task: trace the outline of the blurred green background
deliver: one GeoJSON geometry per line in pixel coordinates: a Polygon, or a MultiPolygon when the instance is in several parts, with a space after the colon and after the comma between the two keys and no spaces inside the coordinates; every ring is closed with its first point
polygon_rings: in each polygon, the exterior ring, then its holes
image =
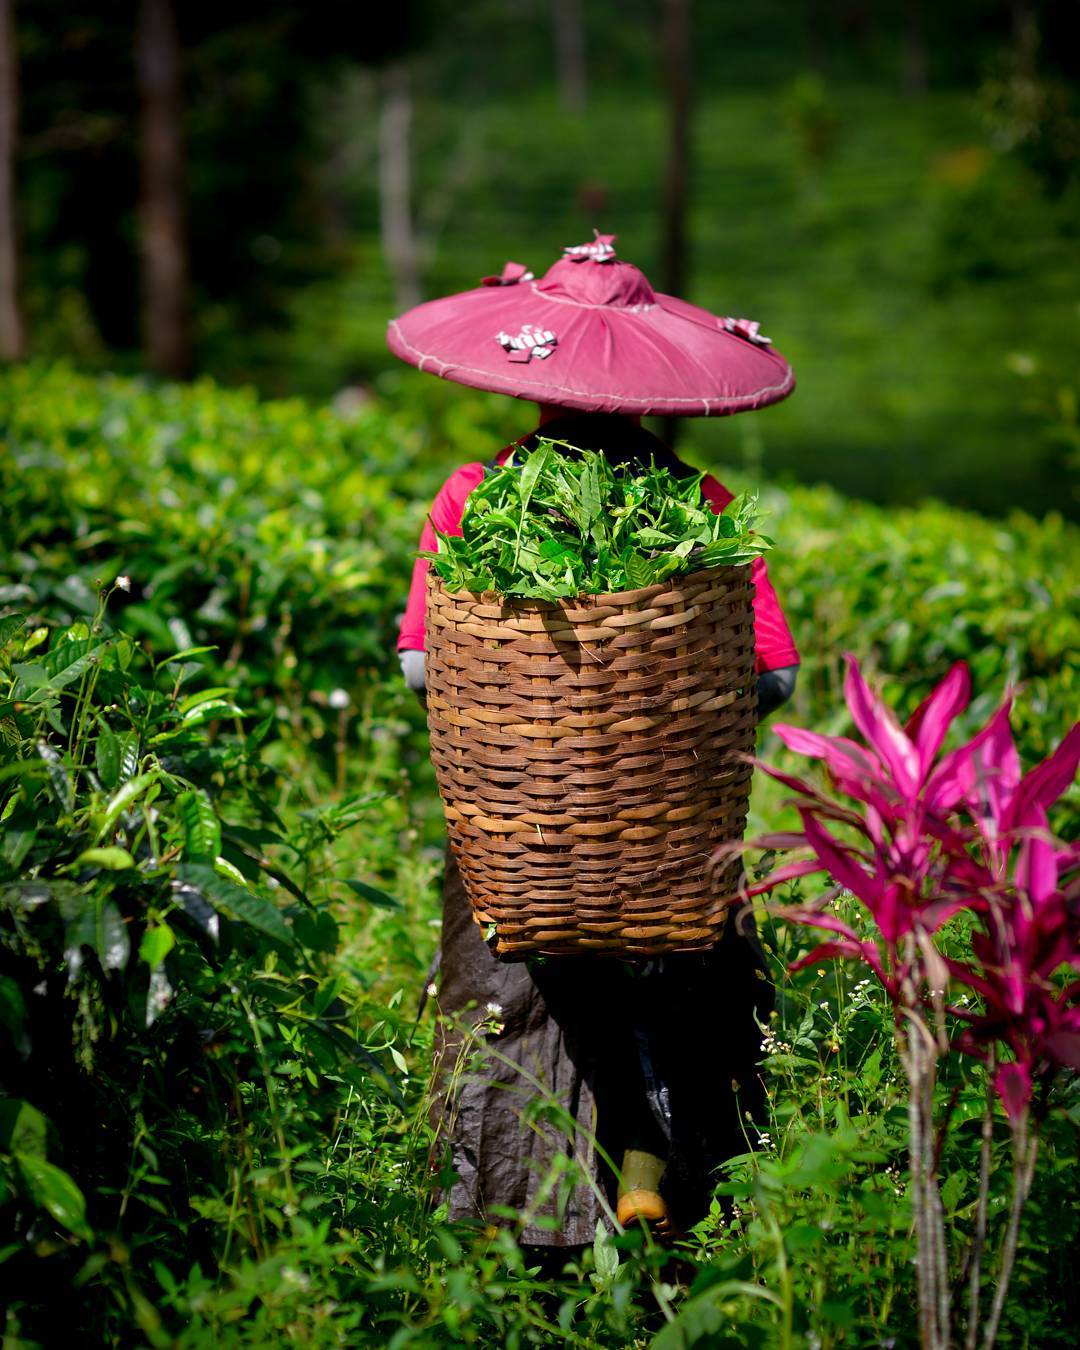
{"type": "MultiPolygon", "coordinates": [[[[792,400],[752,417],[687,424],[680,444],[690,458],[760,478],[826,481],[853,495],[903,505],[931,496],[996,515],[1014,508],[1078,516],[1080,292],[1076,267],[1080,220],[1080,52],[1068,26],[1076,7],[1056,0],[762,0],[751,6],[689,0],[691,120],[683,292],[700,305],[757,319],[795,366],[800,385],[792,400]]],[[[382,339],[388,317],[410,300],[468,287],[512,257],[539,271],[596,227],[619,234],[619,252],[664,286],[664,192],[672,95],[663,53],[679,0],[404,0],[389,13],[319,4],[172,5],[161,2],[173,19],[182,80],[174,128],[183,154],[182,207],[191,321],[188,371],[351,407],[373,393],[391,404],[446,404],[430,377],[393,369],[382,339]]],[[[137,371],[146,364],[140,327],[140,95],[137,11],[156,6],[24,0],[14,6],[20,83],[16,175],[26,347],[31,355],[73,357],[83,367],[137,371]]],[[[531,426],[529,409],[492,399],[487,414],[492,446],[447,445],[446,461],[482,453],[531,426]]]]}

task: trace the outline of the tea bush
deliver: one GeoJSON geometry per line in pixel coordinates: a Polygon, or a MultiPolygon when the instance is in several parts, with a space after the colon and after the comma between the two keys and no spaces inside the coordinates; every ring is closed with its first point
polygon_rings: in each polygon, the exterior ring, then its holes
{"type": "MultiPolygon", "coordinates": [[[[646,1345],[911,1343],[913,1284],[902,1101],[887,1008],[852,972],[806,970],[784,981],[768,1044],[773,1124],[751,1135],[679,1271],[632,1233],[602,1240],[557,1284],[512,1237],[447,1226],[429,1170],[424,1098],[432,1028],[415,1010],[435,944],[439,822],[420,715],[397,681],[392,640],[423,515],[448,463],[495,454],[483,401],[443,388],[422,408],[368,404],[351,416],[197,384],[183,389],[31,365],[0,378],[0,847],[0,1282],[8,1343],[204,1345],[646,1345]]],[[[889,698],[911,708],[955,658],[971,662],[979,721],[1009,680],[1018,684],[1017,735],[1027,764],[1059,740],[1076,709],[1078,531],[1054,519],[993,522],[933,505],[895,512],[848,501],[827,489],[765,488],[771,570],[805,660],[790,721],[841,731],[840,656],[845,647],[890,673],[889,698]]],[[[1067,1345],[1075,1213],[1060,1206],[1062,1170],[1075,1155],[1080,1108],[1074,1081],[1056,1088],[1002,1341],[1067,1345]]],[[[962,1125],[942,1161],[949,1212],[971,1212],[980,1085],[977,1075],[949,1084],[962,1125]]],[[[806,949],[802,935],[765,925],[776,969],[806,949]]],[[[753,812],[764,827],[783,818],[778,793],[759,782],[753,812]]]]}

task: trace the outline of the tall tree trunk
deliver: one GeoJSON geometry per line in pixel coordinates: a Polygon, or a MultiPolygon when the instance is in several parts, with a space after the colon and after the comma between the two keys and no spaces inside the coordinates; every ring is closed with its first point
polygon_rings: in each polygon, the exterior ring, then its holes
{"type": "Polygon", "coordinates": [[[1040,28],[1037,7],[1033,0],[1012,0],[1011,9],[1012,42],[1015,61],[1018,73],[1029,78],[1034,78],[1037,67],[1037,59],[1040,42],[1040,28]]]}
{"type": "Polygon", "coordinates": [[[139,234],[144,340],[148,365],[157,372],[175,378],[188,378],[192,369],[191,323],[189,306],[184,159],[183,106],[180,43],[173,0],[140,0],[136,34],[136,72],[141,105],[139,234]]]}
{"type": "Polygon", "coordinates": [[[18,292],[18,249],[15,192],[15,158],[18,118],[18,63],[13,0],[0,0],[0,360],[19,360],[24,353],[24,331],[18,292]]]}
{"type": "MultiPolygon", "coordinates": [[[[669,109],[669,127],[664,196],[664,230],[662,274],[666,291],[677,296],[684,293],[688,271],[688,246],[687,213],[690,182],[692,86],[692,0],[664,0],[664,35],[665,78],[669,109]]],[[[664,424],[664,435],[669,444],[674,444],[678,424],[675,418],[666,418],[664,424]]]]}
{"type": "Polygon", "coordinates": [[[383,72],[379,135],[379,176],[381,233],[383,253],[392,281],[395,305],[401,311],[421,301],[418,254],[411,209],[411,141],[412,101],[408,69],[404,62],[390,64],[383,72]]]}
{"type": "Polygon", "coordinates": [[[587,87],[585,48],[585,32],[582,0],[553,0],[553,14],[556,66],[561,99],[564,107],[570,112],[583,113],[586,107],[587,87]]]}
{"type": "Polygon", "coordinates": [[[905,0],[905,30],[903,54],[903,87],[908,94],[923,95],[928,89],[928,67],[923,0],[905,0]]]}

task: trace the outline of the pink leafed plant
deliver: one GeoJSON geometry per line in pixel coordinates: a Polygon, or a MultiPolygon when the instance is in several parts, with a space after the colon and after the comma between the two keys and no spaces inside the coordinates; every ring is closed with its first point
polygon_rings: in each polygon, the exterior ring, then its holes
{"type": "MultiPolygon", "coordinates": [[[[850,654],[844,696],[862,742],[778,724],[776,734],[790,750],[823,762],[828,787],[819,787],[761,762],[759,769],[794,791],[801,830],[760,838],[747,847],[805,851],[750,889],[750,895],[770,893],[796,878],[824,871],[837,886],[815,903],[776,907],[775,913],[828,934],[795,968],[832,956],[862,961],[877,975],[894,1006],[898,1044],[909,1087],[910,1156],[918,1254],[920,1336],[924,1347],[937,1350],[950,1344],[952,1314],[943,1217],[935,1165],[933,1100],[938,1062],[947,1053],[973,1054],[984,1061],[1011,1128],[1014,1162],[1013,1193],[995,1293],[983,1331],[984,1348],[995,1342],[1017,1244],[1020,1218],[1033,1178],[1039,1138],[1031,1109],[1035,1087],[1063,1066],[1080,1066],[1080,960],[1080,846],[1060,843],[1051,833],[1048,813],[1074,780],[1080,758],[1080,724],[1075,725],[1055,752],[1024,776],[1009,722],[1011,696],[969,742],[945,752],[948,729],[970,701],[970,676],[963,662],[954,667],[904,725],[870,689],[850,654]],[[969,959],[944,957],[935,938],[943,924],[962,910],[974,917],[969,959]],[[872,921],[872,936],[863,936],[827,907],[839,889],[852,892],[872,921]],[[949,988],[958,982],[978,997],[975,1011],[949,1003],[949,988]]],[[[981,1261],[989,1187],[990,1121],[986,1122],[965,1344],[973,1348],[979,1338],[981,1261]]]]}

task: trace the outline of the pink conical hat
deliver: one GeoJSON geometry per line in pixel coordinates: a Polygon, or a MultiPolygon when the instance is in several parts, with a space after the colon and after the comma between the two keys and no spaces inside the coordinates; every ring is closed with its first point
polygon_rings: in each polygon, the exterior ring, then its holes
{"type": "Polygon", "coordinates": [[[594,243],[568,248],[539,281],[521,264],[507,263],[501,276],[485,278],[481,287],[418,305],[390,323],[387,343],[394,354],[418,368],[471,387],[583,411],[688,416],[719,416],[762,407],[785,398],[794,389],[794,372],[754,321],[720,317],[672,296],[655,292],[641,270],[616,258],[611,235],[597,235],[594,243]]]}

